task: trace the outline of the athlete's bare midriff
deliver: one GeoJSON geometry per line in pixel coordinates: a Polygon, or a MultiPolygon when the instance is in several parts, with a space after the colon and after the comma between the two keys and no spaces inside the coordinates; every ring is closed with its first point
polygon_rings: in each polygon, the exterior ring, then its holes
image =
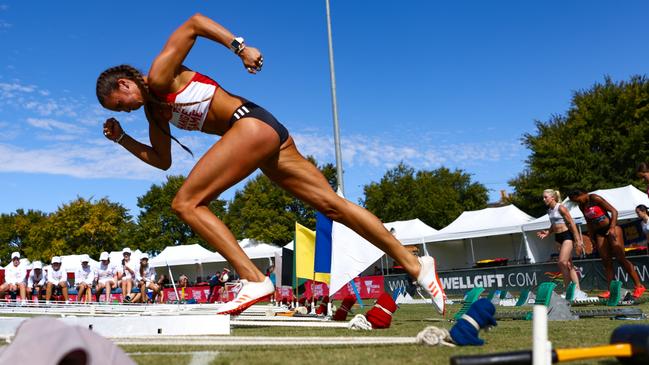
{"type": "Polygon", "coordinates": [[[562,233],[569,230],[568,226],[566,224],[560,223],[559,223],[552,225],[552,227],[551,228],[553,233],[562,233]]]}
{"type": "Polygon", "coordinates": [[[212,134],[223,135],[230,127],[229,123],[236,109],[246,102],[244,98],[231,94],[226,91],[221,87],[219,87],[214,94],[206,119],[203,125],[202,132],[212,134]]]}

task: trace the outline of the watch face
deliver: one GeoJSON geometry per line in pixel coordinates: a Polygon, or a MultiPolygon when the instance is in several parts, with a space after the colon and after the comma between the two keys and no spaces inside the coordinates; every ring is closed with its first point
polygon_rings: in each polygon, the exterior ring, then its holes
{"type": "Polygon", "coordinates": [[[231,43],[231,47],[235,52],[241,49],[244,41],[243,38],[237,37],[231,43]]]}

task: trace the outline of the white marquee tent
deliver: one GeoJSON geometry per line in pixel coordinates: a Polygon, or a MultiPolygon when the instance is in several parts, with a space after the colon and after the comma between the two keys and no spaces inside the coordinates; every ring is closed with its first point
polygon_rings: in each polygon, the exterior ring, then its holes
{"type": "MultiPolygon", "coordinates": [[[[387,222],[383,225],[389,230],[393,230],[393,233],[397,239],[405,246],[416,245],[421,246],[422,252],[427,253],[425,243],[425,237],[429,236],[439,231],[427,225],[417,218],[411,220],[387,222]]],[[[364,275],[371,275],[374,271],[373,266],[378,266],[383,270],[390,266],[391,259],[387,255],[383,255],[379,260],[363,272],[364,275]]]]}
{"type": "Polygon", "coordinates": [[[279,252],[281,255],[281,247],[265,243],[250,239],[245,239],[238,242],[246,254],[254,261],[258,259],[266,259],[266,262],[275,256],[275,253],[279,252]]]}
{"type": "MultiPolygon", "coordinates": [[[[643,204],[649,207],[649,199],[646,194],[631,185],[622,187],[609,189],[602,189],[591,192],[602,197],[618,210],[618,221],[633,219],[638,219],[635,210],[636,205],[643,204]]],[[[523,225],[524,236],[530,248],[532,256],[536,262],[541,262],[549,260],[551,254],[555,252],[554,243],[554,238],[551,236],[542,240],[535,235],[540,230],[548,229],[550,225],[547,213],[543,216],[523,225]]],[[[563,202],[568,208],[571,215],[578,224],[585,224],[582,214],[577,205],[571,202],[566,198],[563,202]]]]}
{"type": "Polygon", "coordinates": [[[411,219],[413,220],[401,221],[397,221],[384,223],[384,226],[389,230],[394,229],[396,238],[404,245],[408,245],[423,244],[425,241],[425,237],[435,234],[437,230],[427,225],[419,219],[411,219]]]}
{"type": "Polygon", "coordinates": [[[431,235],[424,237],[428,252],[435,257],[440,269],[448,269],[472,267],[477,260],[501,257],[513,260],[520,260],[531,257],[529,248],[523,238],[521,226],[535,219],[513,205],[509,205],[501,207],[487,208],[480,210],[463,212],[459,217],[446,227],[431,235]]]}
{"type": "MultiPolygon", "coordinates": [[[[168,246],[158,255],[150,259],[150,266],[158,268],[158,273],[167,273],[167,264],[171,269],[175,279],[181,274],[187,274],[192,280],[198,276],[205,278],[217,271],[221,271],[224,267],[230,267],[225,258],[219,254],[211,251],[197,244],[191,245],[168,246]]],[[[272,259],[277,251],[281,252],[281,248],[276,246],[250,239],[244,239],[238,243],[246,253],[262,272],[272,263],[272,259]]]]}
{"type": "MultiPolygon", "coordinates": [[[[65,272],[75,272],[81,268],[81,255],[66,255],[61,257],[61,267],[67,271],[65,272]]],[[[91,258],[89,260],[89,265],[94,268],[98,266],[99,262],[91,258]]]]}
{"type": "Polygon", "coordinates": [[[215,252],[210,251],[197,244],[191,245],[168,246],[159,254],[149,260],[150,267],[160,267],[186,265],[192,265],[202,263],[226,261],[222,256],[215,252]]]}
{"type": "Polygon", "coordinates": [[[157,269],[158,274],[168,274],[167,264],[173,273],[174,280],[178,280],[178,277],[182,274],[189,276],[191,281],[195,280],[199,276],[222,270],[227,264],[225,259],[220,254],[211,251],[197,244],[190,245],[168,246],[159,254],[149,260],[151,266],[157,269]]]}

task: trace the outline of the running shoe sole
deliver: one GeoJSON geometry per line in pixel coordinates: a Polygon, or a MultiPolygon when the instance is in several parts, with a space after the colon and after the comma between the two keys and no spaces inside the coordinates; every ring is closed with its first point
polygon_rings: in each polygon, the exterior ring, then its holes
{"type": "Polygon", "coordinates": [[[222,312],[217,312],[217,314],[222,315],[227,315],[225,314],[234,315],[238,315],[253,305],[257,303],[265,300],[269,300],[272,296],[274,294],[268,294],[270,295],[263,296],[259,298],[243,303],[239,306],[230,310],[229,310],[222,312]]]}

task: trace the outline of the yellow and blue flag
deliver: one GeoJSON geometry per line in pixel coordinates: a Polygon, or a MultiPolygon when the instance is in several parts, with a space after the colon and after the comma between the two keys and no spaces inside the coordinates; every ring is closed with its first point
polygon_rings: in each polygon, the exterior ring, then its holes
{"type": "Polygon", "coordinates": [[[328,284],[330,284],[332,253],[332,229],[333,221],[324,215],[316,211],[316,232],[315,239],[314,280],[328,284]]]}
{"type": "Polygon", "coordinates": [[[305,227],[296,222],[295,229],[295,243],[294,247],[295,261],[295,273],[297,278],[314,279],[315,246],[316,242],[316,232],[305,227]]]}

